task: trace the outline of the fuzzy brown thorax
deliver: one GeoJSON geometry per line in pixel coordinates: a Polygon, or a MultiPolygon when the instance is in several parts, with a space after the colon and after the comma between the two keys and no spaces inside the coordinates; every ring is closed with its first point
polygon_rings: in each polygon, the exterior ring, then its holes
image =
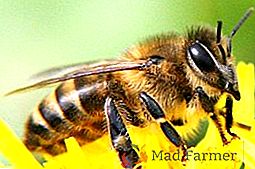
{"type": "MultiPolygon", "coordinates": [[[[141,60],[156,56],[162,57],[164,59],[160,64],[151,66],[145,71],[132,70],[117,73],[119,78],[123,79],[124,90],[128,91],[131,97],[138,97],[138,94],[143,91],[146,92],[155,98],[169,115],[170,120],[173,118],[186,118],[185,113],[179,113],[184,109],[190,105],[197,108],[196,112],[200,111],[199,105],[193,103],[186,105],[193,96],[196,87],[201,86],[206,93],[211,97],[217,100],[225,91],[231,94],[235,94],[227,88],[227,84],[235,85],[235,90],[238,91],[238,86],[235,72],[232,61],[233,60],[231,55],[225,59],[223,55],[226,55],[227,44],[226,39],[222,39],[220,43],[224,50],[225,54],[219,49],[217,41],[216,33],[212,28],[199,26],[188,29],[185,37],[176,33],[163,34],[159,36],[155,36],[136,46],[127,50],[122,57],[123,58],[129,60],[141,60]],[[201,67],[194,58],[191,58],[189,49],[194,46],[210,54],[209,59],[204,61],[209,63],[205,67],[201,67]]],[[[196,102],[193,98],[192,102],[196,102]]]]}

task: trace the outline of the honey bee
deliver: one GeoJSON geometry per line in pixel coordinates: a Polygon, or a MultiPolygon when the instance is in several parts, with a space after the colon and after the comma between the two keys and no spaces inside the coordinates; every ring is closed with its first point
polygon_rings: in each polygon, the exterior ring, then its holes
{"type": "Polygon", "coordinates": [[[238,88],[238,82],[231,52],[232,38],[243,23],[252,14],[253,8],[250,8],[244,15],[233,29],[230,35],[226,37],[221,36],[222,22],[218,21],[217,29],[203,26],[194,26],[188,29],[185,35],[180,35],[174,32],[152,37],[145,41],[127,50],[119,59],[70,67],[74,70],[55,77],[46,79],[32,85],[9,92],[8,95],[40,88],[54,84],[59,84],[56,90],[43,99],[28,118],[25,129],[24,142],[28,149],[32,151],[45,151],[55,156],[66,151],[64,139],[72,136],[76,138],[80,145],[84,145],[97,139],[108,133],[113,146],[117,153],[124,168],[134,168],[139,160],[139,156],[133,147],[131,139],[126,128],[127,125],[146,127],[152,122],[157,122],[165,135],[171,143],[183,150],[183,161],[185,161],[185,153],[190,146],[174,126],[187,126],[191,128],[197,127],[191,125],[203,118],[207,117],[212,119],[219,130],[220,135],[224,145],[229,143],[225,136],[225,129],[234,139],[239,137],[230,130],[233,124],[232,107],[233,102],[232,97],[239,101],[241,97],[238,88]],[[216,111],[214,107],[222,93],[228,93],[225,107],[226,111],[222,114],[216,111]],[[225,127],[218,117],[222,115],[225,119],[225,127]]]}

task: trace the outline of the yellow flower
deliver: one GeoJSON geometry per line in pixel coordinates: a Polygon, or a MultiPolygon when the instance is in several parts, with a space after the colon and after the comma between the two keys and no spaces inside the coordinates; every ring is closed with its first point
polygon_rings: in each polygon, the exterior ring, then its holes
{"type": "Polygon", "coordinates": [[[22,169],[26,169],[24,168],[31,169],[42,169],[42,166],[35,160],[33,156],[26,148],[19,139],[7,126],[0,118],[0,132],[1,130],[0,139],[0,151],[13,166],[13,168],[22,169]]]}
{"type": "MultiPolygon", "coordinates": [[[[167,140],[157,124],[153,123],[149,126],[145,128],[128,127],[128,128],[134,147],[140,155],[140,163],[137,165],[147,169],[154,168],[167,168],[192,169],[197,168],[201,169],[206,168],[242,169],[245,165],[245,169],[255,169],[255,159],[253,156],[255,149],[255,140],[254,100],[254,64],[249,64],[239,63],[237,68],[242,98],[240,102],[234,102],[234,119],[236,120],[232,130],[240,136],[241,140],[234,140],[226,146],[223,146],[221,139],[213,122],[209,120],[209,126],[205,137],[194,147],[189,149],[188,154],[189,159],[184,166],[180,160],[174,160],[173,158],[178,159],[178,149],[167,140]],[[240,124],[251,127],[250,130],[238,127],[240,124]],[[169,155],[176,153],[174,157],[169,155]],[[171,157],[171,161],[166,161],[170,159],[171,157]],[[162,155],[162,161],[160,159],[162,155]]],[[[3,121],[0,121],[0,151],[11,164],[6,166],[0,164],[0,168],[27,169],[66,169],[93,168],[98,169],[103,168],[122,169],[117,155],[113,148],[107,135],[95,141],[82,147],[80,147],[73,137],[65,140],[68,152],[54,157],[45,156],[46,162],[41,165],[35,160],[33,156],[25,147],[21,142],[7,126],[3,121]]],[[[221,100],[218,105],[220,107],[225,104],[221,100]]]]}

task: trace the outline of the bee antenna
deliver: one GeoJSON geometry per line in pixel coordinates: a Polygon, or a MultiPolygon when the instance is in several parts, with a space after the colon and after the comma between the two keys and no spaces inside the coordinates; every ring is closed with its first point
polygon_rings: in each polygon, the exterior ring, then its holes
{"type": "Polygon", "coordinates": [[[232,31],[229,37],[230,38],[232,38],[238,30],[243,24],[251,15],[254,10],[254,7],[252,7],[248,9],[244,15],[235,26],[232,31]]]}
{"type": "Polygon", "coordinates": [[[217,44],[220,43],[221,39],[222,23],[222,21],[217,21],[217,29],[216,42],[217,44]]]}
{"type": "Polygon", "coordinates": [[[233,37],[239,29],[243,24],[251,15],[254,10],[254,7],[250,7],[239,21],[232,30],[228,38],[228,43],[227,41],[228,45],[228,54],[232,53],[231,52],[231,47],[232,49],[231,42],[233,37]]]}
{"type": "Polygon", "coordinates": [[[216,38],[216,42],[219,49],[222,55],[222,57],[225,64],[226,62],[226,54],[224,49],[221,44],[221,35],[223,22],[221,21],[217,21],[217,27],[216,38]]]}

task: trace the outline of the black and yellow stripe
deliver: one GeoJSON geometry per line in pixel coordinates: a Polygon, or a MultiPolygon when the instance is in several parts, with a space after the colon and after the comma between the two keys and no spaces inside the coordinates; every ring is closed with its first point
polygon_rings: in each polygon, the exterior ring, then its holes
{"type": "Polygon", "coordinates": [[[108,90],[106,78],[101,75],[70,80],[61,84],[55,91],[49,95],[38,105],[36,109],[28,119],[24,142],[30,150],[43,150],[53,155],[61,153],[65,151],[65,146],[63,140],[68,137],[74,136],[81,145],[95,140],[103,135],[106,131],[106,119],[103,110],[105,99],[109,93],[108,90]]]}

